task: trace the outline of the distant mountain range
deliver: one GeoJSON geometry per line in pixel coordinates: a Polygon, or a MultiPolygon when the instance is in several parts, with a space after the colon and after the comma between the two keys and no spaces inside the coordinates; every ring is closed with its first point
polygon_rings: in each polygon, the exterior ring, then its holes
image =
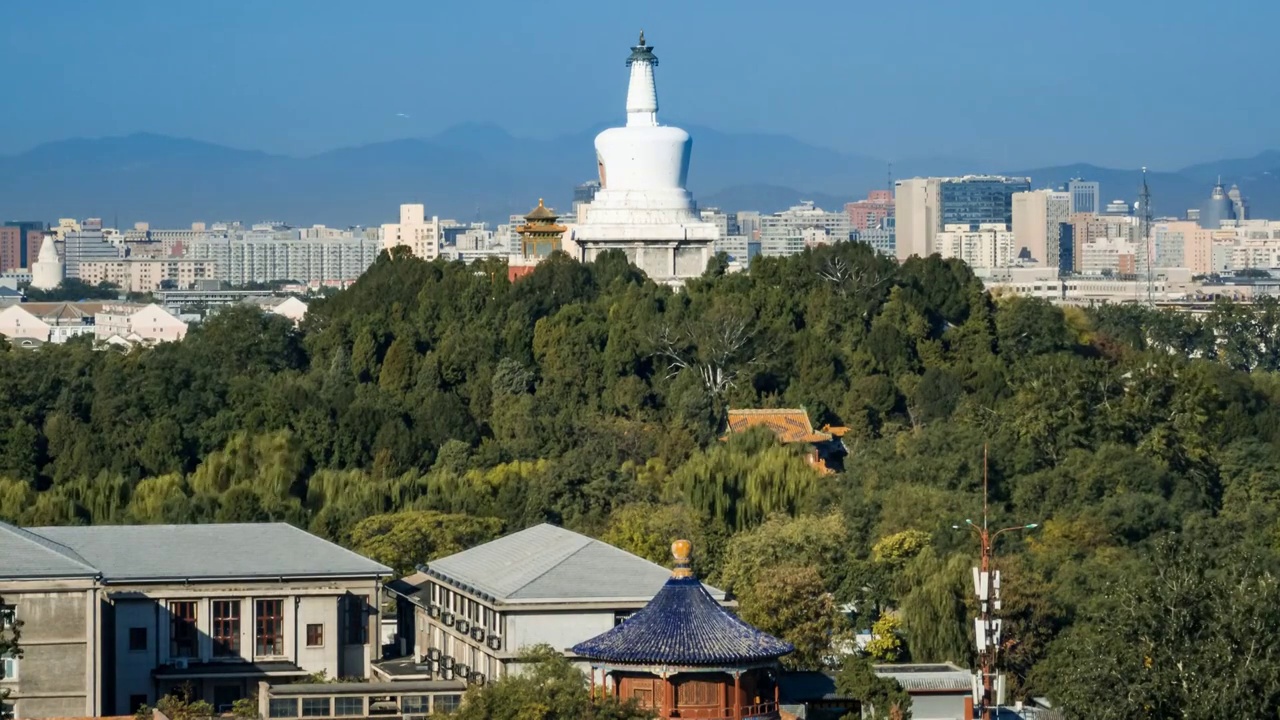
{"type": "MultiPolygon", "coordinates": [[[[515,138],[497,126],[465,123],[428,138],[400,140],[339,149],[301,158],[235,149],[200,141],[150,134],[52,142],[18,154],[0,157],[0,220],[98,216],[109,222],[147,220],[155,226],[184,226],[195,220],[277,220],[293,224],[372,225],[395,220],[399,203],[423,202],[431,214],[463,220],[504,221],[509,214],[528,212],[540,198],[567,213],[575,185],[596,176],[592,139],[600,127],[549,140],[515,138]]],[[[830,210],[888,184],[888,163],[875,158],[838,152],[780,135],[726,133],[684,124],[695,139],[689,186],[702,206],[774,212],[807,198],[830,210]]],[[[1205,200],[1219,174],[1226,184],[1238,183],[1258,216],[1280,217],[1280,152],[1268,151],[1251,158],[1222,160],[1149,175],[1156,214],[1177,215],[1205,200]]],[[[1034,187],[1057,186],[1076,176],[1101,182],[1104,202],[1114,198],[1135,199],[1141,172],[1084,165],[1008,170],[949,157],[895,162],[895,177],[993,172],[1031,176],[1034,187]]]]}

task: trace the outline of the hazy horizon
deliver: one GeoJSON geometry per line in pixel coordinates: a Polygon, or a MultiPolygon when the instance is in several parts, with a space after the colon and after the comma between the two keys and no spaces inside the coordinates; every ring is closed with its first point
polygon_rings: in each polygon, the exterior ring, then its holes
{"type": "Polygon", "coordinates": [[[493,124],[518,137],[550,139],[621,120],[626,77],[623,61],[641,26],[661,61],[658,77],[662,119],[737,133],[782,134],[815,146],[886,160],[943,157],[968,159],[987,167],[1037,167],[1081,162],[1115,168],[1145,166],[1171,169],[1219,158],[1250,157],[1277,145],[1269,119],[1280,107],[1280,87],[1256,81],[1251,69],[1270,66],[1270,30],[1280,18],[1280,5],[1254,0],[1211,8],[1186,0],[1171,0],[1155,10],[1140,2],[1057,5],[996,0],[980,7],[941,2],[869,5],[817,0],[800,12],[761,0],[740,0],[731,5],[656,3],[633,5],[556,0],[535,7],[509,1],[444,5],[388,0],[363,8],[329,0],[177,4],[156,0],[109,4],[81,0],[0,6],[0,56],[11,69],[9,96],[23,101],[0,119],[0,153],[14,154],[46,142],[147,132],[293,156],[404,138],[426,138],[463,123],[493,124]]]}

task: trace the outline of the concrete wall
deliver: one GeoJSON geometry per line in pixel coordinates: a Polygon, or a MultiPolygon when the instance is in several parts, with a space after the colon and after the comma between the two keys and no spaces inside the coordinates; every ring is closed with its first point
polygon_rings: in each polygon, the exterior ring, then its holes
{"type": "Polygon", "coordinates": [[[946,695],[936,695],[912,694],[912,720],[969,720],[966,710],[966,700],[970,697],[969,693],[946,695]]]}
{"type": "Polygon", "coordinates": [[[509,652],[517,653],[523,648],[545,643],[560,651],[605,632],[614,626],[614,612],[610,610],[600,612],[582,611],[558,613],[507,614],[507,629],[506,646],[509,652]]]}
{"type": "Polygon", "coordinates": [[[23,656],[19,661],[16,676],[0,681],[0,686],[10,691],[9,701],[19,718],[77,717],[98,714],[96,643],[88,641],[94,636],[99,618],[95,590],[85,587],[88,582],[54,581],[43,585],[48,588],[38,592],[31,583],[0,583],[0,594],[8,605],[14,606],[16,617],[22,624],[21,645],[23,656]],[[63,585],[66,589],[52,589],[51,586],[63,585]]]}

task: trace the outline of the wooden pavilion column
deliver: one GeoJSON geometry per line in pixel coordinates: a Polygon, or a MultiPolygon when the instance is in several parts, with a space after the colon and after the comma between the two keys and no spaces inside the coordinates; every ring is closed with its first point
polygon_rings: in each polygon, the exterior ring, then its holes
{"type": "Polygon", "coordinates": [[[741,679],[741,672],[734,672],[734,701],[731,706],[733,714],[733,720],[742,720],[742,712],[741,679]]]}
{"type": "Polygon", "coordinates": [[[659,718],[670,718],[675,708],[675,691],[669,675],[662,675],[663,684],[661,701],[660,706],[659,718]]]}

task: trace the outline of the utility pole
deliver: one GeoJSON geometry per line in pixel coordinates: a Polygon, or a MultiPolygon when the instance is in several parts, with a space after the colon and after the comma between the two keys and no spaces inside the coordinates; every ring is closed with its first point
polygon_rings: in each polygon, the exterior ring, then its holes
{"type": "MultiPolygon", "coordinates": [[[[979,601],[979,613],[975,621],[975,640],[979,655],[981,692],[977,700],[978,718],[996,718],[994,711],[998,697],[994,685],[997,675],[997,657],[1000,644],[1002,621],[997,616],[1001,609],[1000,590],[1000,572],[993,569],[993,551],[995,539],[1007,532],[1031,530],[1039,527],[1036,523],[1008,527],[992,532],[989,526],[989,492],[988,447],[983,445],[983,513],[980,526],[968,518],[964,525],[975,533],[980,543],[980,566],[972,569],[975,591],[979,601]]],[[[952,525],[953,529],[960,529],[962,525],[952,525]]]]}

